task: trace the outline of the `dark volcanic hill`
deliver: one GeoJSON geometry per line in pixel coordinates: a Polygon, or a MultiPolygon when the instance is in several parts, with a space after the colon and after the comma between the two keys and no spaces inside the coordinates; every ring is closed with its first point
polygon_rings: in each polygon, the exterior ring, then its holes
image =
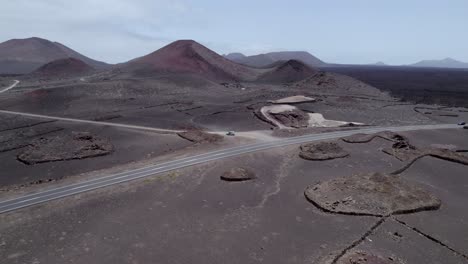
{"type": "Polygon", "coordinates": [[[262,82],[275,83],[289,83],[299,81],[309,77],[318,72],[316,69],[312,68],[300,61],[296,60],[291,60],[281,63],[274,63],[279,64],[269,71],[263,74],[259,77],[258,81],[262,82]]]}
{"type": "Polygon", "coordinates": [[[97,61],[89,58],[57,42],[52,42],[48,40],[34,37],[33,38],[21,39],[15,39],[9,40],[0,44],[0,73],[5,74],[21,74],[28,73],[33,71],[42,65],[55,60],[68,58],[70,57],[78,59],[97,69],[109,68],[109,65],[103,62],[97,61]]]}
{"type": "Polygon", "coordinates": [[[202,45],[192,40],[178,40],[154,52],[142,57],[135,59],[118,66],[125,72],[129,71],[137,75],[144,76],[151,76],[163,74],[191,74],[200,76],[212,80],[254,80],[258,75],[256,70],[233,62],[214,52],[202,45]]]}
{"type": "Polygon", "coordinates": [[[424,60],[414,64],[409,65],[409,66],[418,67],[427,67],[448,68],[468,68],[468,63],[461,62],[451,58],[444,58],[446,59],[438,60],[424,60]]]}
{"type": "Polygon", "coordinates": [[[309,53],[304,51],[285,51],[283,52],[273,52],[269,53],[250,56],[238,57],[240,56],[231,56],[228,58],[238,63],[254,67],[266,67],[278,61],[298,60],[312,67],[319,67],[324,66],[327,64],[309,53]]]}
{"type": "Polygon", "coordinates": [[[81,60],[74,58],[67,58],[55,60],[44,65],[40,67],[27,76],[29,77],[51,79],[83,76],[87,74],[92,73],[95,69],[81,60]]]}

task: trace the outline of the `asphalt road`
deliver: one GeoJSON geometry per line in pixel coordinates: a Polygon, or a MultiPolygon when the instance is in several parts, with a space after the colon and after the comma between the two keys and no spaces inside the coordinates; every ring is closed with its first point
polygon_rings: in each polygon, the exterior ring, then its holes
{"type": "Polygon", "coordinates": [[[1,90],[0,89],[0,93],[2,93],[14,88],[15,86],[19,84],[20,81],[18,80],[14,80],[14,83],[11,85],[1,90]]]}
{"type": "Polygon", "coordinates": [[[392,127],[377,127],[353,130],[317,134],[288,138],[280,139],[273,141],[246,145],[214,151],[202,154],[161,163],[138,169],[101,177],[61,187],[30,194],[0,202],[0,213],[4,213],[30,206],[65,197],[133,180],[190,166],[234,156],[240,155],[263,150],[308,142],[335,139],[359,133],[374,133],[384,131],[391,131],[396,132],[416,130],[425,130],[459,128],[460,126],[448,124],[442,125],[427,125],[392,127]]]}

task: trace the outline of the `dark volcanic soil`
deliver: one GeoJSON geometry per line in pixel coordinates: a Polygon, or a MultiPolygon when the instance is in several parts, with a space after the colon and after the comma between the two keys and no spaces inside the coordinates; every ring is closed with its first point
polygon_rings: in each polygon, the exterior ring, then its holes
{"type": "MultiPolygon", "coordinates": [[[[9,130],[0,131],[0,158],[1,162],[0,177],[0,191],[7,190],[38,183],[54,181],[73,176],[80,176],[79,174],[118,166],[123,168],[133,162],[144,162],[148,159],[152,159],[192,145],[194,144],[175,135],[167,135],[123,129],[76,124],[72,124],[65,122],[52,122],[36,124],[38,120],[18,118],[17,123],[12,120],[8,119],[9,130]],[[17,159],[27,148],[42,137],[48,138],[62,137],[66,135],[72,136],[75,131],[87,131],[99,138],[109,140],[113,146],[113,152],[107,155],[82,159],[41,163],[37,163],[33,165],[26,165],[17,159]],[[30,127],[22,127],[26,124],[34,124],[30,127]]],[[[79,155],[81,150],[67,146],[56,146],[58,149],[47,148],[53,156],[60,154],[54,150],[71,150],[63,154],[69,157],[76,154],[72,151],[78,150],[79,155]]],[[[4,120],[5,115],[0,115],[0,119],[4,120]]],[[[41,144],[40,147],[48,147],[41,144]]]]}
{"type": "Polygon", "coordinates": [[[325,70],[348,75],[358,79],[384,91],[389,91],[396,97],[402,98],[406,101],[421,103],[468,107],[468,70],[464,69],[443,69],[425,68],[403,67],[375,67],[353,66],[345,66],[341,67],[332,67],[322,68],[325,70]]]}
{"type": "MultiPolygon", "coordinates": [[[[439,209],[383,218],[379,217],[328,213],[318,208],[304,198],[304,189],[309,186],[341,179],[349,179],[351,175],[370,175],[376,171],[391,171],[402,165],[400,161],[382,152],[382,148],[391,146],[393,142],[379,138],[364,144],[346,144],[346,149],[352,154],[347,158],[328,162],[303,160],[297,154],[297,146],[278,148],[217,161],[153,176],[148,178],[50,202],[1,216],[0,227],[2,248],[0,257],[11,263],[28,263],[35,259],[40,262],[117,263],[124,261],[142,263],[160,262],[233,263],[258,263],[260,258],[269,263],[348,263],[364,256],[368,262],[388,260],[392,263],[465,263],[467,237],[466,186],[468,182],[465,166],[430,157],[419,160],[401,178],[403,195],[390,196],[395,192],[393,182],[374,180],[350,181],[355,187],[368,182],[370,187],[385,186],[374,193],[374,199],[365,203],[393,202],[391,197],[397,198],[396,204],[413,205],[419,199],[401,200],[415,186],[440,199],[443,204],[439,209]],[[229,168],[249,168],[256,172],[256,180],[239,183],[228,183],[218,178],[229,168]]],[[[429,144],[454,145],[458,148],[466,147],[465,130],[460,129],[402,132],[416,148],[429,144]]],[[[338,188],[332,192],[330,197],[351,202],[362,196],[356,188],[357,197],[350,197],[338,188]]],[[[145,138],[146,145],[153,142],[145,138]]]]}

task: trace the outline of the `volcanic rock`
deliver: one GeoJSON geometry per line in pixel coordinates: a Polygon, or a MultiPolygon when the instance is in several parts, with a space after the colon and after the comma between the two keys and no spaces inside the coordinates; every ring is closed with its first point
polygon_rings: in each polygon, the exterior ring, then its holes
{"type": "Polygon", "coordinates": [[[441,203],[439,199],[425,190],[408,182],[397,176],[372,173],[373,174],[356,175],[338,178],[320,183],[307,188],[305,192],[306,198],[315,205],[325,211],[335,213],[354,215],[362,215],[385,216],[393,214],[399,214],[416,212],[426,210],[435,210],[439,208],[441,203]]]}
{"type": "Polygon", "coordinates": [[[304,128],[308,127],[309,122],[309,115],[306,113],[298,109],[294,109],[292,110],[281,112],[270,112],[270,115],[277,120],[282,124],[287,127],[298,128],[304,128]]]}
{"type": "Polygon", "coordinates": [[[311,143],[300,146],[300,152],[299,156],[304,159],[311,160],[329,160],[339,158],[343,158],[349,156],[349,153],[336,143],[334,142],[321,142],[317,143],[311,143]]]}
{"type": "Polygon", "coordinates": [[[220,177],[222,180],[229,181],[243,181],[250,180],[255,178],[255,174],[251,171],[248,169],[240,167],[236,167],[238,168],[233,168],[223,173],[220,177]]]}
{"type": "Polygon", "coordinates": [[[29,148],[17,156],[18,160],[28,165],[39,163],[70,160],[77,159],[81,159],[106,155],[111,153],[113,150],[113,146],[108,140],[98,137],[86,132],[77,132],[70,134],[63,134],[53,137],[41,138],[32,142],[29,148]]]}

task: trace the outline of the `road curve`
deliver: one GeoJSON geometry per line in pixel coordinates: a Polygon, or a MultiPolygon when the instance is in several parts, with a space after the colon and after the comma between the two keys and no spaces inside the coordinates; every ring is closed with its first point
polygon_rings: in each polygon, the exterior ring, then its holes
{"type": "Polygon", "coordinates": [[[443,125],[427,125],[392,127],[378,127],[326,133],[307,135],[295,137],[280,139],[273,141],[246,145],[219,150],[166,162],[161,163],[142,168],[101,177],[69,185],[38,192],[18,197],[8,200],[0,201],[0,213],[4,213],[53,200],[85,192],[108,186],[146,177],[157,174],[207,162],[263,150],[308,142],[334,139],[352,135],[358,133],[375,133],[383,131],[391,131],[396,132],[416,130],[425,130],[457,128],[460,126],[449,124],[443,125]]]}
{"type": "Polygon", "coordinates": [[[0,89],[0,93],[2,93],[14,88],[15,87],[19,84],[20,81],[18,80],[14,80],[14,83],[11,85],[1,90],[0,89]]]}

